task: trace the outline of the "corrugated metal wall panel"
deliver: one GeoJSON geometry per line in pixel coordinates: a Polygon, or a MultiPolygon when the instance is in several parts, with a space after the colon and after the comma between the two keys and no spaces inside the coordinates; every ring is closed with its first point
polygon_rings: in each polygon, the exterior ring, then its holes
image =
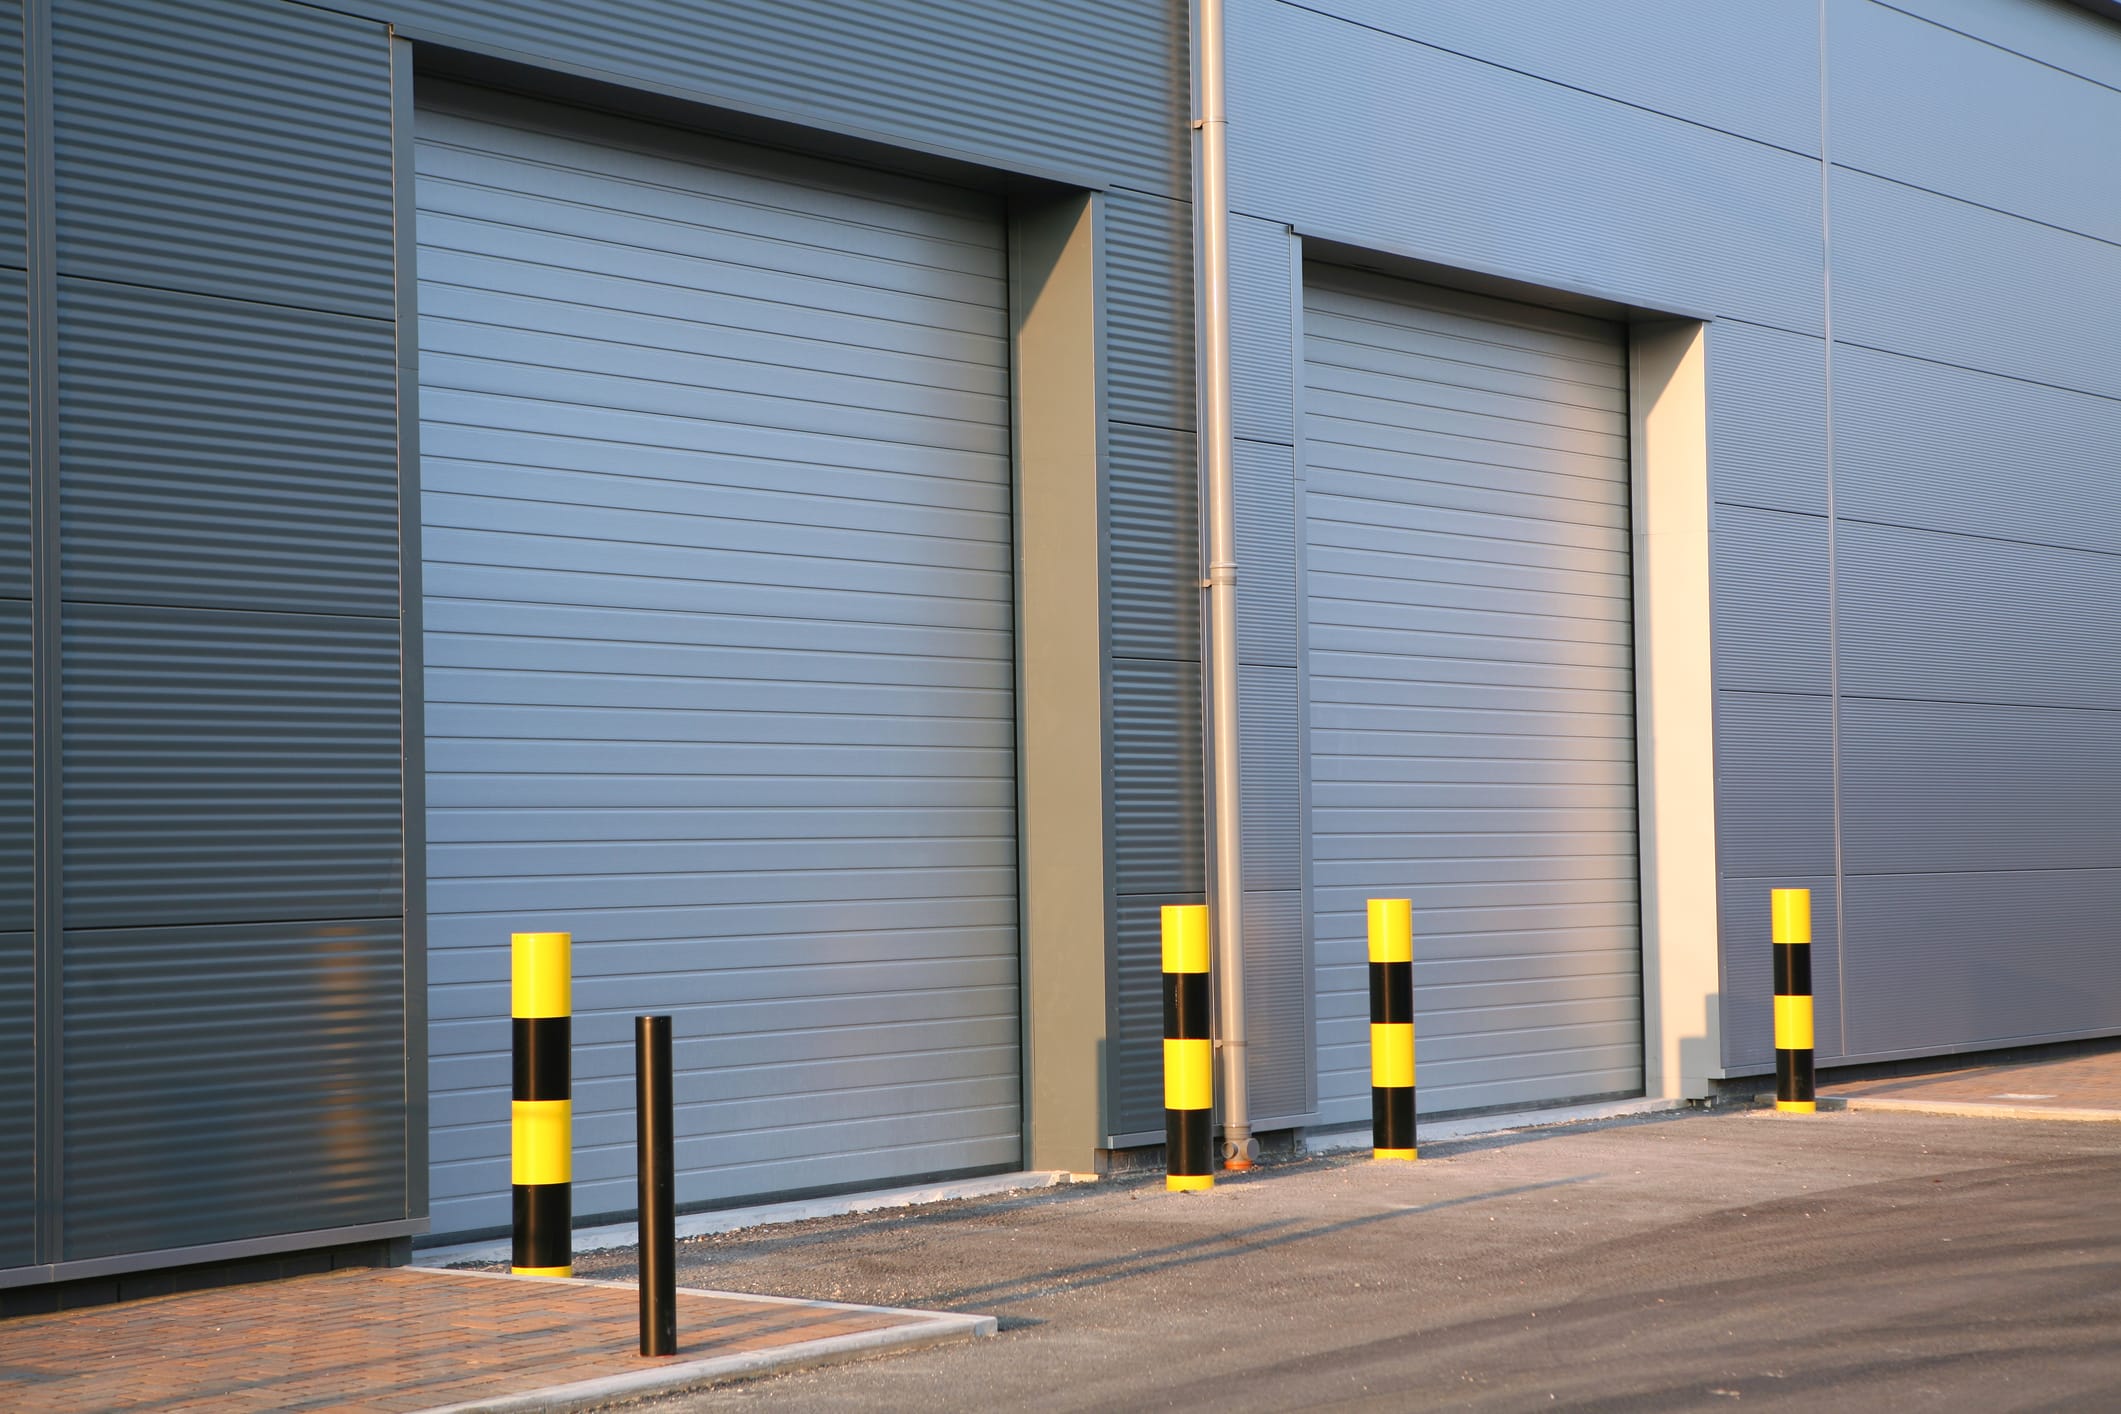
{"type": "Polygon", "coordinates": [[[1711,553],[1714,680],[1719,687],[1768,691],[1825,693],[1829,688],[1827,520],[1822,517],[1719,504],[1713,511],[1711,553]]]}
{"type": "Polygon", "coordinates": [[[1104,209],[1107,408],[1112,420],[1188,430],[1195,424],[1192,228],[1191,207],[1185,203],[1117,189],[1106,194],[1104,209]]]}
{"type": "Polygon", "coordinates": [[[1302,886],[1302,792],[1297,669],[1243,663],[1240,668],[1240,734],[1243,860],[1245,892],[1298,891],[1302,886]]]}
{"type": "Polygon", "coordinates": [[[2121,555],[1859,523],[1845,523],[1838,541],[1842,688],[1850,694],[2065,707],[2121,708],[2121,555]]]}
{"type": "Polygon", "coordinates": [[[532,926],[575,933],[577,1212],[625,1212],[633,1206],[629,1016],[653,1007],[675,1014],[681,1203],[1013,1164],[1020,1159],[1005,259],[997,204],[984,196],[780,153],[438,86],[424,91],[419,164],[434,1195],[438,1231],[501,1226],[507,1217],[507,933],[532,926]]]}
{"type": "Polygon", "coordinates": [[[1306,940],[1303,894],[1292,888],[1247,893],[1243,902],[1248,1096],[1254,1129],[1266,1129],[1304,1120],[1313,1109],[1310,1060],[1315,1049],[1309,996],[1314,971],[1306,940]]]}
{"type": "Polygon", "coordinates": [[[1853,518],[2106,551],[2121,551],[2121,479],[2114,475],[2115,447],[2121,447],[2121,401],[1843,345],[1835,354],[1835,472],[1838,509],[1853,518]]]}
{"type": "MultiPolygon", "coordinates": [[[[1844,866],[1851,876],[1864,873],[2121,867],[2121,833],[2112,828],[2114,800],[2121,797],[2121,714],[2106,710],[1849,698],[1841,711],[1844,866]]],[[[1899,934],[1901,957],[1920,956],[1919,934],[1899,934]]],[[[1855,936],[1856,949],[1875,945],[1855,936]]]]}
{"type": "Polygon", "coordinates": [[[35,1134],[35,1081],[32,1039],[34,1032],[34,951],[31,933],[0,934],[0,1037],[6,1038],[0,1049],[0,1132],[16,1138],[0,1147],[0,1268],[25,1265],[34,1260],[34,1143],[23,1138],[35,1134]]]}
{"type": "Polygon", "coordinates": [[[1832,740],[1831,703],[1824,695],[1717,691],[1714,708],[1717,749],[1717,835],[1719,871],[1727,878],[1767,878],[1789,873],[1831,873],[1834,867],[1832,740]]]}
{"type": "Polygon", "coordinates": [[[62,499],[65,586],[68,597],[120,602],[394,617],[398,608],[397,410],[393,327],[377,321],[69,278],[61,283],[61,420],[65,465],[62,499]]]}
{"type": "Polygon", "coordinates": [[[1799,5],[1702,5],[1686,0],[1611,0],[1591,8],[1566,0],[1517,0],[1504,23],[1484,0],[1434,0],[1412,7],[1400,0],[1307,0],[1306,6],[1372,28],[1634,105],[1814,155],[1819,148],[1818,23],[1815,12],[1799,5]]]}
{"type": "Polygon", "coordinates": [[[1565,288],[1590,290],[1653,308],[1694,308],[1804,332],[1822,333],[1820,183],[1816,160],[1419,45],[1273,0],[1245,0],[1233,14],[1229,40],[1233,208],[1248,215],[1290,222],[1307,235],[1565,288]]]}
{"type": "Polygon", "coordinates": [[[34,789],[31,607],[27,600],[0,600],[0,933],[27,932],[32,926],[33,888],[32,882],[33,814],[34,789]]]}
{"type": "Polygon", "coordinates": [[[392,917],[402,910],[399,645],[397,620],[70,603],[65,616],[64,881],[69,926],[93,928],[231,923],[319,915],[353,918],[392,917]]]}
{"type": "Polygon", "coordinates": [[[26,335],[25,277],[20,271],[0,269],[0,598],[28,597],[31,592],[31,507],[28,424],[29,374],[26,335]]]}
{"type": "Polygon", "coordinates": [[[22,45],[23,41],[23,0],[0,0],[0,266],[23,267],[26,263],[24,228],[25,130],[24,125],[22,45]]]}
{"type": "Polygon", "coordinates": [[[2121,869],[2042,869],[2027,873],[1927,873],[1878,878],[1851,873],[1846,886],[1849,1051],[1851,1055],[2048,1039],[2110,1030],[2121,1009],[2121,970],[2113,966],[2114,919],[2121,910],[2121,869]],[[1866,942],[1887,939],[1920,939],[1919,948],[1884,949],[1866,942]]]}
{"type": "Polygon", "coordinates": [[[69,274],[375,317],[393,317],[390,66],[387,31],[379,24],[276,0],[195,0],[177,7],[157,0],[54,0],[53,30],[60,270],[69,274]]]}
{"type": "Polygon", "coordinates": [[[2019,0],[2015,3],[1999,3],[1995,0],[1894,0],[1893,6],[2062,70],[2121,89],[2121,34],[2115,25],[2065,0],[2019,0]]]}
{"type": "Polygon", "coordinates": [[[1205,871],[1201,830],[1202,796],[1200,673],[1195,662],[1115,659],[1112,666],[1113,761],[1112,774],[1114,831],[1112,866],[1118,895],[1141,895],[1172,903],[1174,894],[1203,892],[1205,871]]]}
{"type": "Polygon", "coordinates": [[[427,34],[452,35],[634,82],[665,86],[739,109],[778,114],[1005,165],[1082,167],[1143,190],[1183,196],[1187,191],[1187,15],[1160,0],[1101,0],[1098,4],[1002,5],[973,0],[717,0],[710,10],[693,0],[608,0],[590,9],[568,0],[364,0],[359,9],[427,34]]]}
{"type": "Polygon", "coordinates": [[[1111,651],[1116,658],[1198,660],[1200,554],[1197,522],[1198,472],[1195,436],[1191,433],[1115,422],[1109,427],[1106,508],[1108,572],[1107,598],[1111,651]]]}
{"type": "Polygon", "coordinates": [[[1295,299],[1292,235],[1285,225],[1237,215],[1229,223],[1230,302],[1233,421],[1236,438],[1288,445],[1293,439],[1294,348],[1293,327],[1295,299]]]}
{"type": "Polygon", "coordinates": [[[1368,1115],[1363,899],[1384,894],[1414,898],[1417,1011],[1425,1108],[1442,1111],[1638,1090],[1642,1079],[1634,780],[1625,349],[1620,330],[1586,318],[1316,266],[1305,274],[1306,573],[1312,772],[1313,921],[1317,959],[1321,1122],[1352,1122],[1368,1115]]]}
{"type": "Polygon", "coordinates": [[[1788,871],[1762,877],[1724,877],[1719,888],[1719,926],[1722,954],[1720,998],[1722,1065],[1736,1069],[1772,1069],[1775,1064],[1770,896],[1775,888],[1808,888],[1812,896],[1812,955],[1816,1058],[1823,1061],[1841,1058],[1843,1005],[1834,875],[1830,866],[1819,872],[1788,871]]]}
{"type": "Polygon", "coordinates": [[[1733,320],[1716,320],[1709,325],[1707,367],[1711,497],[1718,501],[1821,515],[1826,512],[1826,361],[1824,340],[1733,320]]]}
{"type": "Polygon", "coordinates": [[[1835,336],[1845,341],[2121,398],[2121,327],[2111,315],[2121,304],[2121,247],[1841,168],[1833,174],[1835,336]],[[1998,271],[2039,271],[2037,279],[1993,279],[1998,271]]]}
{"type": "Polygon", "coordinates": [[[2109,241],[2121,241],[2121,164],[2113,160],[2115,134],[2121,131],[2121,90],[2057,73],[2054,69],[1867,0],[1839,0],[1828,7],[1833,156],[1837,163],[2109,241]],[[1968,94],[1980,94],[1978,105],[1963,101],[1968,94]]]}
{"type": "Polygon", "coordinates": [[[69,932],[64,942],[65,1256],[74,1259],[388,1220],[405,1214],[403,940],[397,920],[373,920],[69,932]]]}
{"type": "Polygon", "coordinates": [[[1294,667],[1298,661],[1297,604],[1297,549],[1293,449],[1285,444],[1239,441],[1235,444],[1233,479],[1240,576],[1238,584],[1239,656],[1242,663],[1294,667]]]}

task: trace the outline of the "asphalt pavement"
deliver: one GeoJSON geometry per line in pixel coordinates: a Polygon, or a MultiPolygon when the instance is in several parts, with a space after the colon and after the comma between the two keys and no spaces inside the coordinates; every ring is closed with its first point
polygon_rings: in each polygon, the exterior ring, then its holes
{"type": "MultiPolygon", "coordinates": [[[[1642,1411],[1775,1405],[1813,1409],[2121,1410],[2121,1126],[1853,1111],[1800,1118],[1741,1110],[1663,1116],[1425,1146],[1419,1164],[1374,1164],[1358,1154],[1271,1166],[1203,1195],[1166,1194],[1156,1176],[732,1233],[680,1244],[680,1284],[996,1315],[1002,1334],[971,1345],[784,1375],[640,1406],[664,1414],[766,1405],[786,1409],[1600,1409],[1642,1411]]],[[[631,1276],[629,1253],[581,1257],[581,1276],[631,1276]]]]}

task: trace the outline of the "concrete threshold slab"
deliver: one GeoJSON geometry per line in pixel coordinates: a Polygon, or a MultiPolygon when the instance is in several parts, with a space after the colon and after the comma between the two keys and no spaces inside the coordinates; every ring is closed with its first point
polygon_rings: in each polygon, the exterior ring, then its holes
{"type": "MultiPolygon", "coordinates": [[[[1047,1188],[1078,1181],[1094,1181],[1094,1176],[1060,1171],[1020,1171],[976,1178],[682,1215],[675,1220],[675,1235],[679,1240],[764,1226],[1047,1188]]],[[[462,1263],[509,1263],[512,1253],[510,1241],[505,1239],[416,1250],[414,1255],[421,1266],[444,1267],[462,1263]]],[[[630,1222],[575,1229],[572,1250],[577,1254],[633,1247],[637,1242],[637,1224],[630,1222]]]]}
{"type": "MultiPolygon", "coordinates": [[[[1648,1114],[1670,1112],[1689,1108],[1689,1102],[1683,1099],[1641,1098],[1582,1105],[1483,1115],[1458,1119],[1417,1121],[1416,1144],[1449,1142],[1500,1135],[1530,1129],[1584,1124],[1648,1114]]],[[[1306,1135],[1306,1149],[1313,1154],[1371,1148],[1372,1133],[1367,1128],[1306,1135]]]]}
{"type": "Polygon", "coordinates": [[[1923,1113],[1962,1117],[2102,1123],[2121,1123],[2121,1109],[2104,1109],[1898,1097],[1820,1097],[1820,1107],[1854,1110],[1923,1113]]]}
{"type": "MultiPolygon", "coordinates": [[[[530,1391],[432,1407],[421,1414],[547,1414],[600,1408],[619,1401],[683,1392],[722,1383],[883,1354],[956,1343],[994,1335],[999,1327],[995,1317],[776,1297],[681,1287],[679,1293],[755,1303],[898,1317],[900,1322],[885,1328],[694,1360],[674,1357],[634,1371],[530,1391]]],[[[634,1284],[571,1278],[543,1278],[418,1266],[457,1277],[476,1276],[511,1282],[544,1281],[556,1284],[635,1289],[634,1284]]]]}

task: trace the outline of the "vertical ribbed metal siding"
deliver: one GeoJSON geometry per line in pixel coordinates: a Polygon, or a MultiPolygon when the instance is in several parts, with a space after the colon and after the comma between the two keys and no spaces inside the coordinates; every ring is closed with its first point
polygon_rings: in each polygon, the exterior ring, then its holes
{"type": "Polygon", "coordinates": [[[23,71],[23,13],[21,0],[0,0],[0,266],[19,268],[25,266],[25,147],[23,71]]]}
{"type": "Polygon", "coordinates": [[[29,604],[24,600],[0,599],[0,1134],[9,1137],[0,1147],[0,1268],[32,1260],[33,1144],[27,1140],[34,1133],[33,986],[33,939],[31,934],[32,722],[29,604]]]}
{"type": "Polygon", "coordinates": [[[1413,897],[1424,1105],[1440,1111],[1639,1090],[1642,1074],[1634,771],[1625,350],[1621,331],[1586,318],[1318,266],[1306,271],[1304,443],[1315,937],[1319,965],[1320,1117],[1330,1124],[1367,1116],[1363,901],[1369,895],[1413,897]]]}
{"type": "Polygon", "coordinates": [[[28,598],[31,591],[30,537],[29,398],[25,276],[18,270],[0,269],[0,598],[28,598]]]}
{"type": "Polygon", "coordinates": [[[679,1199],[687,1203],[1011,1164],[1020,1161],[1005,260],[996,203],[969,192],[437,86],[424,94],[419,161],[435,1222],[445,1232],[507,1222],[507,934],[518,927],[575,933],[577,1210],[589,1215],[633,1206],[628,1016],[654,1008],[678,1015],[679,1199]]]}

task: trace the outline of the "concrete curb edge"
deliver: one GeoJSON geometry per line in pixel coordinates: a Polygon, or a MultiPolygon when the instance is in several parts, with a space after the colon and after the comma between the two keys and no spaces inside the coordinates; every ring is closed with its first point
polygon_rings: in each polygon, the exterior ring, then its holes
{"type": "Polygon", "coordinates": [[[2029,1106],[1981,1102],[1850,1096],[1846,1097],[1821,1097],[1821,1108],[1833,1107],[1853,1110],[1925,1113],[1961,1117],[2101,1123],[2121,1123],[2121,1109],[2097,1109],[2029,1106]]]}

